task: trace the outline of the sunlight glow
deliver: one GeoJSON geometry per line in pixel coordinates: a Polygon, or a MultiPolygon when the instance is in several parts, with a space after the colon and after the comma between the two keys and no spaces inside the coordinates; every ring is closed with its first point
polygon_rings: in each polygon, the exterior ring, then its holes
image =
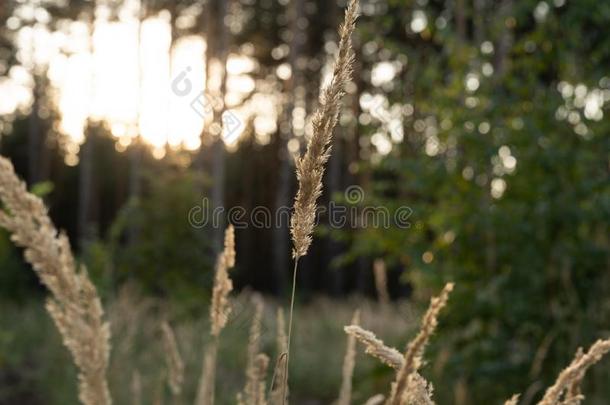
{"type": "MultiPolygon", "coordinates": [[[[77,145],[83,142],[88,120],[105,122],[118,141],[116,148],[122,151],[138,136],[150,145],[154,156],[160,159],[165,153],[165,148],[194,150],[200,147],[202,130],[207,126],[211,133],[222,127],[222,136],[227,144],[234,144],[243,134],[248,120],[254,120],[254,129],[263,140],[276,130],[277,101],[267,96],[247,98],[248,94],[260,91],[252,75],[258,67],[255,59],[244,54],[229,54],[227,60],[226,97],[221,97],[220,66],[212,65],[208,91],[203,91],[206,82],[205,55],[205,41],[197,36],[184,36],[175,41],[172,47],[168,12],[162,12],[141,22],[137,20],[138,2],[128,1],[120,8],[118,21],[109,21],[110,11],[99,5],[91,38],[89,25],[80,21],[67,23],[55,32],[49,32],[44,25],[26,26],[19,29],[17,39],[19,59],[26,67],[14,66],[6,78],[0,79],[0,113],[9,114],[29,106],[32,101],[33,79],[29,69],[48,67],[47,73],[53,89],[51,97],[61,114],[61,119],[57,128],[77,145]],[[217,123],[212,123],[213,111],[221,111],[227,109],[217,123]]],[[[23,5],[19,12],[34,16],[38,11],[37,7],[23,5]]],[[[69,160],[76,163],[79,148],[68,148],[69,160]]]]}
{"type": "Polygon", "coordinates": [[[392,81],[395,77],[396,73],[396,69],[391,62],[384,61],[376,64],[373,68],[371,74],[371,83],[377,87],[392,81]]]}
{"type": "Polygon", "coordinates": [[[411,30],[415,33],[419,33],[425,30],[427,26],[428,22],[426,14],[421,10],[415,10],[413,13],[412,19],[410,25],[411,30]]]}

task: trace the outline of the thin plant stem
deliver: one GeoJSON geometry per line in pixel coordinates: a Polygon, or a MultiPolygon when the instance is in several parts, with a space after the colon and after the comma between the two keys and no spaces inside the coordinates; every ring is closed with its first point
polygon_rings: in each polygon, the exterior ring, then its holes
{"type": "Polygon", "coordinates": [[[296,256],[294,264],[291,297],[289,317],[288,327],[287,346],[286,360],[285,373],[285,380],[283,386],[282,399],[282,403],[286,405],[286,394],[288,385],[288,381],[290,352],[291,337],[292,329],[293,315],[295,296],[298,265],[300,255],[296,256]]]}

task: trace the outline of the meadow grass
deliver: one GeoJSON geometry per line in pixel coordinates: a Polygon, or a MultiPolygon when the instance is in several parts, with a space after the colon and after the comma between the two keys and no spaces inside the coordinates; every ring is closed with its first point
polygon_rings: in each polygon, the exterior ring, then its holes
{"type": "MultiPolygon", "coordinates": [[[[390,405],[433,405],[433,386],[421,374],[426,347],[437,327],[441,311],[447,304],[454,284],[448,283],[438,296],[431,299],[429,308],[423,315],[418,331],[402,352],[385,344],[361,324],[380,333],[384,325],[400,323],[386,317],[394,311],[387,296],[385,270],[382,262],[377,262],[375,271],[376,287],[382,303],[373,315],[360,304],[353,315],[339,317],[335,307],[326,312],[335,314],[330,323],[325,323],[323,312],[317,312],[298,336],[294,336],[294,354],[291,349],[295,305],[296,279],[299,259],[306,255],[312,241],[317,201],[322,192],[322,178],[331,152],[332,134],[337,123],[346,84],[351,80],[353,57],[351,38],[358,14],[358,1],[350,0],[339,33],[339,50],[330,82],[321,92],[319,106],[312,118],[313,133],[304,155],[296,160],[297,191],[291,223],[294,266],[287,330],[275,307],[269,313],[262,297],[257,295],[235,299],[229,297],[233,287],[229,271],[235,264],[235,235],[231,225],[226,229],[224,250],[217,256],[208,325],[203,328],[190,325],[176,332],[159,312],[149,312],[158,305],[145,301],[137,302],[128,296],[118,299],[107,320],[98,292],[84,268],[77,265],[71,251],[67,236],[55,230],[41,199],[28,192],[8,160],[0,157],[0,225],[9,231],[13,242],[24,249],[24,255],[50,293],[46,307],[77,369],[78,400],[85,405],[111,405],[114,397],[117,403],[161,403],[208,405],[227,402],[250,405],[285,404],[290,398],[293,403],[306,401],[308,375],[317,375],[316,383],[334,381],[333,377],[319,378],[319,374],[329,370],[341,377],[341,384],[332,383],[326,401],[346,405],[357,401],[390,405]],[[374,390],[365,397],[353,385],[354,374],[357,370],[357,339],[365,344],[365,351],[390,368],[393,382],[380,391],[374,390]],[[317,358],[328,347],[329,335],[316,335],[314,331],[321,326],[339,330],[350,318],[352,324],[345,328],[346,336],[341,336],[345,354],[342,364],[336,352],[317,358]],[[118,335],[114,337],[115,355],[110,363],[110,324],[118,335]],[[241,335],[239,340],[231,342],[229,331],[232,327],[241,335]],[[246,317],[234,308],[253,308],[253,313],[246,317]],[[367,325],[371,317],[383,320],[382,325],[367,325]],[[267,323],[269,318],[277,320],[270,334],[267,323]],[[203,359],[200,366],[193,366],[192,359],[203,359]],[[111,395],[108,379],[117,390],[111,395]],[[291,367],[291,356],[299,366],[291,367]],[[295,369],[307,370],[302,376],[295,369]],[[232,358],[239,359],[232,368],[232,358]],[[269,346],[275,340],[275,351],[269,346]],[[217,401],[217,388],[222,399],[217,401]],[[289,381],[299,382],[289,387],[289,381]]],[[[581,383],[588,369],[599,361],[610,349],[610,340],[597,340],[586,352],[580,348],[571,364],[560,373],[555,383],[548,388],[538,405],[576,405],[582,403],[581,383]]],[[[506,400],[507,405],[519,403],[519,395],[506,400]]]]}

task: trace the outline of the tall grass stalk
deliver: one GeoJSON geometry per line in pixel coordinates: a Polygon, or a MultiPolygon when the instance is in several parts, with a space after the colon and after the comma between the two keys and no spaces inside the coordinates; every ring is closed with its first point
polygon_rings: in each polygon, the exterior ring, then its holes
{"type": "MultiPolygon", "coordinates": [[[[348,335],[345,355],[343,364],[342,375],[342,382],[339,397],[337,401],[337,405],[350,405],[351,401],[352,387],[352,381],[355,364],[356,354],[356,339],[353,335],[348,335]]],[[[360,321],[360,314],[359,310],[356,310],[352,318],[351,323],[353,325],[358,325],[360,321]]]]}
{"type": "Polygon", "coordinates": [[[142,387],[141,376],[138,370],[136,370],[132,373],[131,384],[131,397],[132,405],[142,405],[142,387]]]}
{"type": "Polygon", "coordinates": [[[9,160],[0,156],[0,198],[2,205],[0,212],[0,226],[11,232],[11,240],[17,245],[25,248],[24,257],[33,267],[40,280],[49,290],[51,294],[46,303],[46,307],[62,337],[64,345],[68,348],[78,369],[79,400],[86,405],[110,405],[112,402],[106,378],[110,349],[110,329],[105,317],[100,298],[84,267],[79,270],[72,254],[68,238],[64,233],[59,233],[53,225],[42,200],[27,191],[24,183],[17,177],[9,160]]]}
{"type": "Polygon", "coordinates": [[[291,220],[291,232],[293,243],[293,254],[294,264],[288,328],[288,340],[286,358],[286,371],[282,389],[285,403],[288,384],[290,348],[298,266],[299,258],[305,256],[311,244],[315,221],[317,201],[322,192],[322,179],[325,169],[325,165],[330,156],[331,145],[333,130],[337,123],[346,85],[351,79],[354,58],[351,40],[358,14],[358,0],[350,0],[345,13],[344,21],[339,30],[339,50],[330,83],[323,89],[320,98],[320,105],[312,117],[313,134],[308,143],[305,154],[296,160],[296,174],[299,185],[294,204],[294,210],[291,220]]]}
{"type": "Polygon", "coordinates": [[[173,396],[176,398],[180,395],[184,379],[184,363],[180,354],[174,332],[168,322],[163,322],[161,327],[164,352],[168,374],[168,385],[169,385],[173,396]]]}
{"type": "Polygon", "coordinates": [[[552,386],[547,389],[544,396],[538,405],[564,405],[562,404],[577,405],[585,398],[580,393],[580,384],[586,373],[589,368],[601,360],[610,350],[610,339],[604,340],[597,340],[584,355],[580,348],[570,365],[561,372],[552,386]],[[562,401],[562,394],[564,397],[562,401]]]}
{"type": "Polygon", "coordinates": [[[263,299],[256,294],[253,298],[253,303],[255,311],[250,330],[247,352],[246,379],[246,383],[243,392],[242,397],[247,405],[258,405],[266,402],[265,379],[269,359],[266,355],[260,352],[261,344],[262,321],[264,306],[263,299]]]}
{"type": "Polygon", "coordinates": [[[287,351],[287,338],[285,326],[284,311],[279,307],[277,311],[276,324],[277,334],[276,343],[278,356],[270,385],[270,391],[269,400],[272,405],[280,405],[284,402],[283,395],[284,395],[282,382],[285,380],[285,373],[286,371],[285,366],[287,351]]]}
{"type": "Polygon", "coordinates": [[[447,283],[439,296],[432,298],[430,305],[422,320],[420,331],[412,341],[408,344],[404,358],[404,363],[398,372],[396,379],[392,386],[391,393],[386,405],[402,405],[409,386],[418,381],[412,382],[422,364],[424,350],[438,323],[438,316],[440,312],[446,304],[450,293],[454,287],[453,283],[447,283]]]}
{"type": "Polygon", "coordinates": [[[225,231],[224,245],[224,249],[218,256],[215,271],[215,277],[210,308],[210,318],[211,326],[210,333],[212,337],[212,341],[205,349],[202,365],[202,370],[195,402],[196,405],[212,405],[214,402],[215,390],[215,379],[217,355],[219,343],[219,335],[228,322],[228,318],[231,312],[231,308],[228,296],[233,289],[233,285],[228,272],[235,264],[235,242],[234,227],[230,224],[225,231]]]}
{"type": "Polygon", "coordinates": [[[348,326],[344,327],[345,332],[353,337],[365,345],[365,353],[370,355],[396,370],[400,370],[404,364],[404,357],[399,351],[394,348],[386,346],[383,341],[377,338],[374,333],[364,329],[357,325],[353,324],[348,326]]]}

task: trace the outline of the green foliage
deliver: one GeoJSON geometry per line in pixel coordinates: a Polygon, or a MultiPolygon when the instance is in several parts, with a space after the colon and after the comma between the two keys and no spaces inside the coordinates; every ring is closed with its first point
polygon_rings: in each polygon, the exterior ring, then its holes
{"type": "MultiPolygon", "coordinates": [[[[583,114],[583,106],[560,88],[570,86],[609,92],[601,61],[607,59],[607,36],[600,36],[602,22],[609,24],[608,5],[598,2],[568,3],[560,8],[551,6],[545,19],[538,22],[532,18],[539,2],[516,2],[514,9],[485,17],[498,22],[481,28],[494,47],[492,56],[479,50],[481,44],[468,37],[456,42],[456,26],[430,27],[427,35],[413,36],[409,42],[393,42],[394,58],[405,54],[410,62],[408,76],[401,77],[390,96],[390,103],[410,102],[416,109],[404,128],[405,140],[369,171],[374,180],[370,199],[390,207],[405,203],[413,209],[414,226],[408,229],[365,229],[352,235],[352,257],[364,254],[382,257],[405,268],[404,280],[414,285],[417,293],[450,280],[458,284],[439,340],[449,357],[443,371],[433,378],[440,403],[452,400],[455,382],[466,383],[468,403],[489,403],[526,389],[535,378],[548,384],[579,345],[587,345],[607,329],[610,243],[610,188],[608,166],[610,121],[593,119],[583,114]],[[475,75],[478,87],[474,90],[466,88],[467,74],[475,75]],[[509,37],[512,46],[502,55],[502,42],[509,37]],[[484,75],[484,63],[493,67],[492,74],[484,75]],[[414,86],[405,101],[404,86],[414,86]]],[[[431,25],[436,17],[433,5],[425,8],[431,25]]]]}
{"type": "Polygon", "coordinates": [[[145,292],[157,295],[171,296],[185,303],[201,303],[201,297],[209,293],[213,279],[212,265],[210,261],[209,238],[202,229],[198,229],[189,223],[188,212],[194,207],[201,206],[202,179],[196,173],[177,167],[164,166],[147,172],[144,177],[145,190],[139,199],[127,202],[108,231],[106,240],[99,240],[88,245],[84,258],[95,278],[112,290],[128,280],[137,280],[145,292]]]}
{"type": "Polygon", "coordinates": [[[6,299],[11,300],[23,301],[28,298],[32,293],[31,286],[37,284],[36,277],[29,267],[25,264],[21,258],[21,252],[10,240],[8,233],[1,229],[0,234],[0,295],[6,299]]]}
{"type": "Polygon", "coordinates": [[[35,195],[42,198],[49,194],[53,191],[54,187],[53,183],[49,181],[43,181],[45,182],[40,182],[35,184],[32,186],[30,191],[35,195]]]}

